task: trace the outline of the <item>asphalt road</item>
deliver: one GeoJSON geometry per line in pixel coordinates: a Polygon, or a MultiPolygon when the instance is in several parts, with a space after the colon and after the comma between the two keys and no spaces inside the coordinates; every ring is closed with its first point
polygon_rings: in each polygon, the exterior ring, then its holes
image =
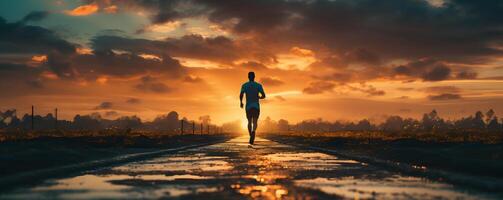
{"type": "Polygon", "coordinates": [[[30,188],[22,188],[7,194],[0,195],[0,199],[160,199],[168,198],[193,199],[245,199],[249,198],[264,199],[424,199],[492,199],[497,198],[488,194],[468,190],[445,183],[403,175],[357,161],[340,159],[335,156],[282,144],[259,138],[252,148],[247,143],[248,137],[238,137],[223,143],[181,151],[177,153],[150,159],[107,168],[84,172],[76,176],[59,179],[48,180],[41,184],[30,188]]]}

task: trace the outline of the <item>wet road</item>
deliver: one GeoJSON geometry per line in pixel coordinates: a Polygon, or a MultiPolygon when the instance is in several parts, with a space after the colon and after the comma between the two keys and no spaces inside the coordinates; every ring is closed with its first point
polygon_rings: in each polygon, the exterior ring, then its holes
{"type": "Polygon", "coordinates": [[[224,143],[182,151],[176,154],[83,173],[77,176],[60,179],[48,180],[42,184],[31,188],[21,189],[0,196],[3,199],[143,199],[147,198],[214,199],[244,199],[248,198],[267,199],[384,199],[483,199],[492,197],[485,194],[464,191],[451,185],[415,177],[405,176],[352,160],[339,159],[335,156],[289,146],[258,138],[252,149],[247,144],[248,137],[238,137],[224,143]]]}

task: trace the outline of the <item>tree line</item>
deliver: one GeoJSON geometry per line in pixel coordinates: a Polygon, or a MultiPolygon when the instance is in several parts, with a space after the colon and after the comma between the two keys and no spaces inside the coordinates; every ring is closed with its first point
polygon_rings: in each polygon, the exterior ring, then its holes
{"type": "Polygon", "coordinates": [[[51,112],[44,116],[38,115],[34,115],[32,120],[32,116],[28,114],[23,115],[21,118],[18,117],[15,109],[11,109],[4,112],[0,111],[0,129],[11,132],[20,131],[27,131],[32,130],[32,121],[34,122],[33,129],[36,130],[55,130],[84,131],[97,131],[107,129],[127,129],[153,131],[178,131],[181,127],[181,120],[184,119],[184,125],[188,128],[193,121],[197,121],[198,125],[202,124],[206,127],[211,124],[211,120],[208,115],[199,117],[199,120],[190,120],[186,118],[181,118],[176,111],[172,111],[167,114],[158,116],[152,121],[142,121],[138,116],[123,116],[112,120],[103,118],[99,113],[93,113],[86,115],[75,115],[72,121],[56,119],[51,112]]]}
{"type": "Polygon", "coordinates": [[[486,112],[478,111],[472,115],[455,120],[446,120],[440,117],[436,109],[424,114],[421,119],[405,118],[395,115],[387,117],[382,123],[371,123],[368,119],[364,119],[354,122],[337,121],[333,122],[326,121],[320,118],[317,119],[305,120],[295,124],[289,124],[287,120],[282,119],[275,121],[267,118],[259,123],[259,128],[266,132],[300,131],[321,132],[352,131],[373,131],[402,132],[437,132],[448,131],[481,132],[498,132],[503,133],[503,121],[497,117],[493,109],[491,109],[486,112]]]}

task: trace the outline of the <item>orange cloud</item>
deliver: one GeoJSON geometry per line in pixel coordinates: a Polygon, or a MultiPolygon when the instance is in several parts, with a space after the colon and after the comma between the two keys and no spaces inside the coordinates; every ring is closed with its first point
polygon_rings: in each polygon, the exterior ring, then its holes
{"type": "Polygon", "coordinates": [[[94,4],[91,4],[80,6],[72,10],[66,11],[64,12],[67,14],[73,16],[83,16],[90,15],[95,13],[99,10],[99,6],[98,5],[93,3],[94,4]]]}
{"type": "Polygon", "coordinates": [[[298,56],[309,57],[310,57],[314,56],[314,52],[312,50],[300,48],[301,47],[292,47],[290,50],[291,53],[298,56]]]}
{"type": "Polygon", "coordinates": [[[92,49],[86,48],[77,48],[76,51],[78,54],[83,55],[92,55],[93,53],[92,49]]]}
{"type": "Polygon", "coordinates": [[[39,63],[45,62],[47,60],[47,56],[45,55],[36,55],[34,56],[33,56],[31,60],[34,62],[39,63]]]}
{"type": "Polygon", "coordinates": [[[108,82],[108,78],[106,76],[102,76],[96,79],[96,81],[97,83],[102,84],[106,84],[108,82]]]}
{"type": "Polygon", "coordinates": [[[104,9],[105,12],[111,14],[117,13],[118,9],[119,8],[115,5],[110,5],[112,6],[109,6],[105,8],[104,9]]]}
{"type": "Polygon", "coordinates": [[[49,71],[45,71],[41,73],[40,76],[46,79],[52,80],[56,80],[59,79],[58,75],[57,75],[54,73],[49,71]]]}
{"type": "Polygon", "coordinates": [[[137,56],[144,58],[142,59],[146,59],[153,60],[162,61],[162,57],[161,59],[159,56],[151,54],[140,54],[137,56]]]}

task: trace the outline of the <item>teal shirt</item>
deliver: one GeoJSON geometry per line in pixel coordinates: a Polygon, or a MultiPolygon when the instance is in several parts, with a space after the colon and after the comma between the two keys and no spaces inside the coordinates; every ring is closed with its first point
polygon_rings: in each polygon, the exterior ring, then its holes
{"type": "Polygon", "coordinates": [[[246,95],[246,110],[248,110],[251,108],[255,108],[260,110],[259,99],[259,93],[265,93],[263,89],[262,85],[254,81],[250,81],[243,84],[241,89],[241,93],[245,93],[246,95]]]}

